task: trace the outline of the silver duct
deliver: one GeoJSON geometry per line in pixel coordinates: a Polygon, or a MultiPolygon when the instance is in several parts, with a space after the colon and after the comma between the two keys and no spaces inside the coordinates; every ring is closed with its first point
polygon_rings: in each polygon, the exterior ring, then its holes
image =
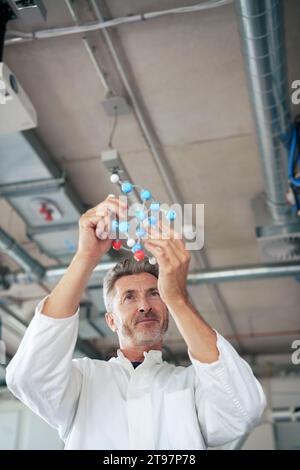
{"type": "Polygon", "coordinates": [[[283,221],[289,214],[289,207],[286,202],[285,196],[288,188],[287,165],[287,145],[289,140],[291,124],[288,87],[284,32],[283,4],[281,0],[236,0],[235,4],[242,45],[242,50],[246,67],[249,91],[256,129],[265,182],[266,196],[266,202],[273,220],[278,222],[283,221]]]}

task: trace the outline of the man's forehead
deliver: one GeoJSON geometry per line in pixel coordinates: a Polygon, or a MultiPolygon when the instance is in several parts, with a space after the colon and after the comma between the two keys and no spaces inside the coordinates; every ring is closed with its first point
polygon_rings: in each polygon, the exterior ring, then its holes
{"type": "Polygon", "coordinates": [[[116,281],[115,285],[115,289],[117,293],[121,293],[128,290],[141,290],[143,291],[148,289],[157,287],[157,278],[149,273],[139,273],[141,274],[136,274],[123,276],[116,281]]]}

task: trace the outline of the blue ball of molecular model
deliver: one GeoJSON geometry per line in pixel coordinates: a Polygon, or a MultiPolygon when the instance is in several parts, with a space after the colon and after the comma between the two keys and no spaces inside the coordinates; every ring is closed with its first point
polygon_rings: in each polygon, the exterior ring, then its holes
{"type": "Polygon", "coordinates": [[[149,190],[145,190],[145,189],[141,191],[140,194],[141,199],[144,201],[150,200],[152,196],[151,197],[151,192],[149,190]]]}
{"type": "Polygon", "coordinates": [[[122,191],[126,194],[130,193],[132,191],[133,187],[133,186],[130,182],[126,181],[127,182],[123,182],[121,186],[122,191]]]}
{"type": "Polygon", "coordinates": [[[174,221],[176,217],[176,212],[172,210],[170,210],[167,214],[166,216],[169,221],[174,221]]]}

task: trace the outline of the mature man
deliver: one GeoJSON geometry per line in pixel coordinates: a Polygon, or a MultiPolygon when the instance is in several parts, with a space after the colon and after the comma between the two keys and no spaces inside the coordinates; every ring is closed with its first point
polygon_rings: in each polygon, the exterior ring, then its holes
{"type": "Polygon", "coordinates": [[[80,299],[92,271],[111,246],[111,241],[107,236],[110,212],[114,212],[119,217],[124,216],[125,207],[114,197],[110,197],[80,217],[80,231],[78,249],[66,273],[48,297],[40,302],[18,350],[7,369],[7,384],[12,393],[59,431],[67,449],[204,449],[208,446],[218,446],[244,435],[259,422],[265,405],[265,397],[248,364],[243,360],[226,340],[209,326],[189,302],[186,285],[189,262],[189,255],[182,240],[176,239],[173,232],[168,240],[161,236],[161,230],[149,238],[145,246],[158,260],[159,270],[147,262],[136,262],[132,259],[119,263],[107,275],[104,282],[104,298],[107,310],[106,321],[110,328],[117,333],[120,345],[117,356],[106,361],[88,359],[72,359],[78,331],[79,308],[80,299]],[[186,344],[191,363],[190,367],[177,367],[162,360],[163,335],[167,331],[169,314],[171,314],[186,344]]]}

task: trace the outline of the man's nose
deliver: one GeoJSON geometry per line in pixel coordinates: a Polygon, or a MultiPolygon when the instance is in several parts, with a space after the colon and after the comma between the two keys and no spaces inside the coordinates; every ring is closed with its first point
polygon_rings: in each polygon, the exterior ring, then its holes
{"type": "Polygon", "coordinates": [[[145,300],[141,301],[139,308],[138,306],[138,311],[141,313],[148,313],[152,308],[150,304],[145,300]]]}

